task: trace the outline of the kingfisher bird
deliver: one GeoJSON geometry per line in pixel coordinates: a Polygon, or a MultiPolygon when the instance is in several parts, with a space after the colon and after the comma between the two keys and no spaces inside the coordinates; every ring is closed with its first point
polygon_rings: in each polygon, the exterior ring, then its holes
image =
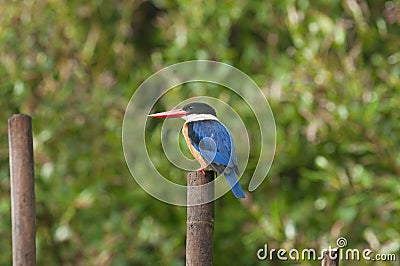
{"type": "Polygon", "coordinates": [[[236,177],[239,173],[237,157],[235,151],[232,136],[228,130],[218,119],[215,111],[210,105],[199,102],[186,104],[183,108],[149,115],[149,117],[160,118],[183,118],[185,122],[182,129],[183,134],[191,153],[200,164],[201,168],[198,170],[204,173],[204,169],[209,168],[215,171],[220,175],[224,175],[230,186],[235,197],[240,198],[245,198],[245,195],[236,177]]]}

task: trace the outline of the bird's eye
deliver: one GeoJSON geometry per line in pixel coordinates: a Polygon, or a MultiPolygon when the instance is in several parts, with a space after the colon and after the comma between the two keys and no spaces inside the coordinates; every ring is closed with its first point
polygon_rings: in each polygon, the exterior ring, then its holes
{"type": "Polygon", "coordinates": [[[192,110],[193,108],[193,106],[191,106],[190,105],[189,110],[192,110]]]}

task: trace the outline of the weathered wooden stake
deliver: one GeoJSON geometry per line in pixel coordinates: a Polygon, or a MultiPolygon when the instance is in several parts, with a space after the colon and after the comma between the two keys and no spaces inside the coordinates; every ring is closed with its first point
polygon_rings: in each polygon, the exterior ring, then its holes
{"type": "MultiPolygon", "coordinates": [[[[208,266],[213,264],[213,243],[214,221],[214,202],[212,201],[205,204],[195,206],[187,206],[187,227],[186,250],[186,266],[208,266]]],[[[196,190],[192,187],[205,184],[209,182],[213,181],[215,173],[212,171],[206,171],[205,175],[199,172],[192,172],[188,174],[187,179],[188,188],[187,193],[187,199],[188,205],[190,205],[195,202],[199,202],[203,198],[208,198],[214,196],[214,187],[210,185],[210,189],[203,188],[200,190],[196,190]]]]}
{"type": "Polygon", "coordinates": [[[8,120],[10,171],[11,197],[12,227],[12,241],[13,263],[14,266],[26,265],[30,266],[36,264],[35,229],[35,205],[34,182],[34,172],[33,151],[32,130],[31,117],[27,115],[14,115],[8,120]]]}
{"type": "Polygon", "coordinates": [[[323,254],[322,266],[339,266],[339,248],[334,248],[336,249],[332,249],[329,251],[325,251],[323,254]]]}

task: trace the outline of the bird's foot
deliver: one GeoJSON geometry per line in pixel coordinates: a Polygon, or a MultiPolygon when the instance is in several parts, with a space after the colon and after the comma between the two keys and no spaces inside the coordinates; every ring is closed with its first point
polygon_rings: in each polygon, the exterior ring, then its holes
{"type": "Polygon", "coordinates": [[[197,172],[203,174],[201,175],[205,175],[205,171],[202,167],[201,169],[198,169],[197,172]]]}

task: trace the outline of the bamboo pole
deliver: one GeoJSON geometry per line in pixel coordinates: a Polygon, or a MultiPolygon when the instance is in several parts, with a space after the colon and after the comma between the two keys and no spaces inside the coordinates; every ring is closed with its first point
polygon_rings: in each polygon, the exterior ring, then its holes
{"type": "Polygon", "coordinates": [[[13,266],[26,265],[30,266],[36,264],[35,229],[35,206],[34,183],[34,172],[33,151],[32,130],[31,117],[27,115],[14,115],[8,120],[10,170],[11,198],[12,226],[12,240],[13,266]]]}
{"type": "Polygon", "coordinates": [[[188,204],[187,211],[187,227],[186,250],[186,266],[209,266],[213,264],[213,244],[214,222],[214,201],[205,204],[193,206],[189,206],[196,202],[198,202],[202,199],[212,197],[214,194],[214,188],[212,185],[210,189],[204,188],[195,190],[194,187],[213,181],[215,175],[215,171],[206,171],[205,174],[198,172],[190,172],[187,177],[188,190],[187,191],[187,200],[188,204]]]}

